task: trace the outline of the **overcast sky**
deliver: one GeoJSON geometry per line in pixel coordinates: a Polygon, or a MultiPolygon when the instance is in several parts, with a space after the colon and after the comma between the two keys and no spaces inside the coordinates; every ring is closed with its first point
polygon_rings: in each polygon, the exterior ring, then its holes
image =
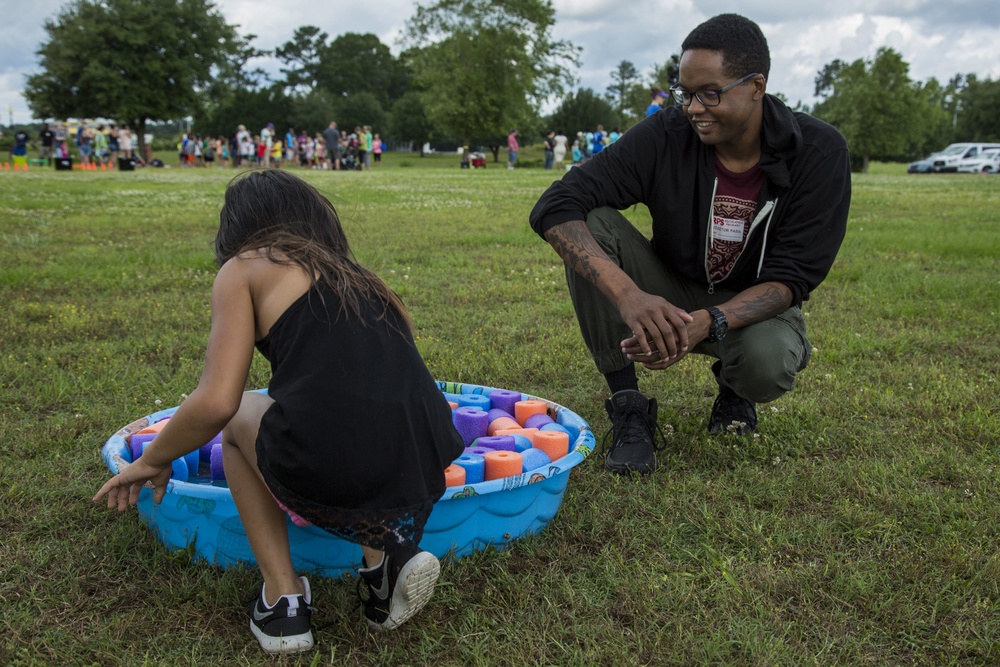
{"type": "MultiPolygon", "coordinates": [[[[726,12],[739,12],[760,24],[768,40],[773,58],[768,91],[782,93],[792,102],[813,103],[814,78],[819,69],[833,60],[871,59],[881,45],[896,49],[910,66],[910,79],[923,82],[933,77],[945,84],[955,74],[975,73],[981,78],[1000,79],[1000,2],[996,0],[840,0],[832,3],[806,0],[705,0],[698,3],[674,0],[552,0],[556,11],[555,38],[568,40],[583,48],[577,85],[603,93],[610,82],[610,73],[622,59],[631,61],[643,75],[675,53],[688,32],[707,17],[726,12]]],[[[343,0],[216,0],[216,4],[229,23],[240,25],[239,32],[259,35],[253,45],[268,50],[289,40],[297,26],[317,25],[333,37],[348,32],[375,34],[397,54],[397,37],[418,3],[413,0],[370,0],[362,3],[343,0]]],[[[36,51],[47,38],[43,22],[56,16],[66,0],[0,0],[0,112],[3,124],[9,124],[11,107],[15,124],[32,120],[22,93],[26,74],[38,71],[36,51]]],[[[260,63],[273,74],[278,74],[277,62],[260,63]]]]}

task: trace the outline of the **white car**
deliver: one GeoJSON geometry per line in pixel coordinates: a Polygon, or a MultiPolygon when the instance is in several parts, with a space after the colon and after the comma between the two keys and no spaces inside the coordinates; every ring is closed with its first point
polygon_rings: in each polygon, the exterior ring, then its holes
{"type": "Polygon", "coordinates": [[[957,172],[974,173],[1000,173],[1000,149],[986,149],[979,156],[972,158],[967,158],[960,161],[957,166],[957,172]]]}

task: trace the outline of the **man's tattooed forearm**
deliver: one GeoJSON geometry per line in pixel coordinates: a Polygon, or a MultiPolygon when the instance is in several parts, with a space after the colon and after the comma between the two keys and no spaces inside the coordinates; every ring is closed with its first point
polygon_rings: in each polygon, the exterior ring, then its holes
{"type": "Polygon", "coordinates": [[[743,301],[731,310],[731,314],[736,318],[746,323],[752,323],[768,319],[786,310],[789,305],[789,298],[785,291],[773,285],[768,285],[763,291],[749,299],[743,301]]]}
{"type": "Polygon", "coordinates": [[[592,261],[597,258],[606,258],[604,253],[587,230],[578,228],[574,223],[565,223],[549,230],[546,235],[547,239],[567,265],[591,283],[596,285],[601,273],[592,261]]]}

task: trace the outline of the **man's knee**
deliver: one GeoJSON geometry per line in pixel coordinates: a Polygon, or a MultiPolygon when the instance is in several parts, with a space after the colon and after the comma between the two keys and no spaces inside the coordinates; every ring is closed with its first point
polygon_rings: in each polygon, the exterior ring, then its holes
{"type": "Polygon", "coordinates": [[[738,343],[732,347],[723,364],[722,380],[739,395],[756,403],[765,403],[776,399],[794,388],[797,373],[805,368],[811,356],[809,344],[804,335],[804,327],[799,327],[794,312],[791,317],[781,317],[759,323],[737,333],[738,343]]]}
{"type": "MultiPolygon", "coordinates": [[[[724,374],[726,384],[742,397],[755,403],[765,403],[775,400],[794,388],[797,371],[792,364],[782,362],[772,355],[764,356],[751,355],[743,360],[737,367],[724,374]]],[[[785,350],[790,362],[792,356],[789,350],[785,350]]]]}

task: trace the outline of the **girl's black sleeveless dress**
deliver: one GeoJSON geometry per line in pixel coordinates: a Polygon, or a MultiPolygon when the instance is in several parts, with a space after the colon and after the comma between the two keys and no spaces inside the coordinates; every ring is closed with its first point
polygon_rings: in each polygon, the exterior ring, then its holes
{"type": "Polygon", "coordinates": [[[463,442],[452,422],[450,407],[424,363],[404,322],[394,311],[373,298],[362,302],[362,318],[341,311],[341,302],[329,288],[317,284],[290,306],[256,345],[271,364],[272,376],[267,392],[275,402],[262,417],[256,447],[259,468],[272,494],[286,507],[317,526],[353,542],[391,551],[408,549],[417,544],[434,503],[445,492],[444,469],[463,452],[463,442]]]}

